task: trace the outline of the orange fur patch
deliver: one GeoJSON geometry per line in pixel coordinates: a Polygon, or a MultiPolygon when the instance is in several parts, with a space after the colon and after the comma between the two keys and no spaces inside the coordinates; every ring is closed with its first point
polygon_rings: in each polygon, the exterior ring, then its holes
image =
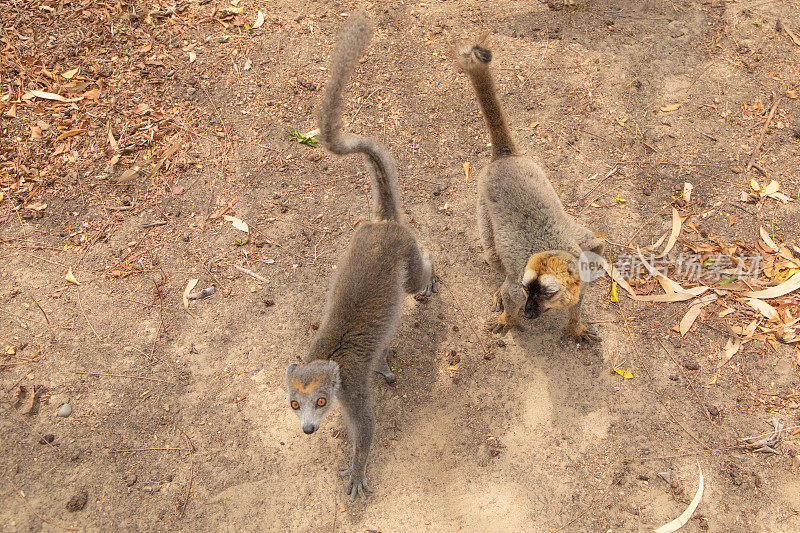
{"type": "Polygon", "coordinates": [[[569,263],[564,257],[557,255],[551,255],[547,253],[538,253],[531,257],[526,265],[523,280],[534,280],[543,275],[552,275],[561,281],[567,288],[565,297],[561,300],[561,304],[553,307],[569,307],[577,303],[580,295],[581,280],[572,276],[569,271],[569,263]]]}
{"type": "Polygon", "coordinates": [[[309,383],[305,383],[297,378],[292,378],[292,385],[299,393],[303,394],[307,394],[311,390],[318,387],[324,381],[325,377],[321,375],[313,378],[309,383]]]}

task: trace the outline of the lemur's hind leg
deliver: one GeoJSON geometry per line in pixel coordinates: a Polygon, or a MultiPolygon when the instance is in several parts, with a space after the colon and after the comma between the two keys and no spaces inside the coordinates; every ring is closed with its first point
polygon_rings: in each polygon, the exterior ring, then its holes
{"type": "Polygon", "coordinates": [[[433,264],[427,253],[423,253],[415,242],[407,260],[407,276],[404,285],[405,291],[410,294],[418,293],[422,296],[428,297],[438,290],[436,283],[436,278],[433,269],[433,264]]]}

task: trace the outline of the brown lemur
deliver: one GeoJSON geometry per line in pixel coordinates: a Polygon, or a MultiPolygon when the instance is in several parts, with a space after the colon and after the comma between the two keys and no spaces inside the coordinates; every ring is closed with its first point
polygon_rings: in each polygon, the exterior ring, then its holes
{"type": "Polygon", "coordinates": [[[374,430],[374,417],[370,389],[374,370],[382,374],[389,384],[395,380],[386,362],[385,353],[398,324],[405,295],[419,292],[428,297],[435,290],[432,261],[420,249],[409,227],[399,221],[396,164],[392,155],[373,138],[342,133],[341,119],[343,90],[372,35],[372,24],[363,12],[352,14],[341,31],[333,56],[319,120],[322,142],[329,151],[338,155],[362,153],[371,179],[373,212],[378,220],[362,223],[356,230],[346,251],[340,260],[329,289],[323,318],[302,365],[292,364],[286,369],[286,384],[291,408],[296,412],[304,433],[311,434],[318,429],[325,415],[338,399],[341,403],[354,450],[351,467],[340,474],[349,477],[346,490],[351,500],[372,491],[365,478],[365,470],[374,430]]]}
{"type": "Polygon", "coordinates": [[[565,334],[574,339],[589,342],[599,342],[597,334],[583,323],[580,309],[584,292],[579,270],[579,259],[583,251],[590,251],[601,256],[604,246],[603,241],[568,215],[542,167],[519,151],[514,142],[489,69],[492,52],[476,44],[457,50],[457,61],[462,70],[468,75],[476,92],[490,135],[492,146],[491,162],[478,174],[477,220],[487,262],[506,279],[493,296],[493,311],[503,311],[490,327],[494,333],[504,334],[514,327],[520,327],[519,312],[523,305],[525,318],[535,318],[548,309],[569,307],[569,319],[565,334]]]}

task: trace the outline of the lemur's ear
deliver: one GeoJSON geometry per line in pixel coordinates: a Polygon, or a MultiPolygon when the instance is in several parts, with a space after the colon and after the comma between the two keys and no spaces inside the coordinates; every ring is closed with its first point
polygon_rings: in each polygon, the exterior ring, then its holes
{"type": "Polygon", "coordinates": [[[288,366],[286,370],[286,375],[287,377],[291,375],[294,371],[298,365],[299,364],[293,363],[288,366]]]}

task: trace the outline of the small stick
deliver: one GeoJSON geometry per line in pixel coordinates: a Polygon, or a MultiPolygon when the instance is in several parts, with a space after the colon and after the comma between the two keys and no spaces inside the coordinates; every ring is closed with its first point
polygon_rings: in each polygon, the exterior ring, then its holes
{"type": "MultiPolygon", "coordinates": [[[[194,454],[190,453],[190,475],[189,480],[186,486],[186,494],[182,505],[179,513],[179,517],[182,518],[186,509],[191,493],[193,481],[194,472],[193,463],[193,455],[194,454]]],[[[184,431],[184,435],[187,441],[187,444],[193,451],[197,449],[194,446],[186,433],[184,431]]]]}
{"type": "Polygon", "coordinates": [[[22,492],[16,485],[7,473],[5,476],[16,491],[18,495],[29,509],[41,520],[46,523],[63,530],[70,531],[79,531],[79,529],[77,528],[65,526],[59,524],[51,521],[45,518],[36,511],[27,500],[22,492]]]}
{"type": "Polygon", "coordinates": [[[105,206],[106,209],[110,211],[125,211],[132,210],[136,207],[134,206],[105,206]]]}
{"type": "Polygon", "coordinates": [[[172,451],[191,452],[191,449],[177,448],[131,448],[129,449],[124,449],[108,450],[108,453],[120,453],[131,452],[154,451],[172,451]]]}
{"type": "Polygon", "coordinates": [[[705,415],[709,422],[714,423],[708,409],[692,383],[687,376],[682,365],[675,358],[665,345],[660,337],[656,337],[657,342],[658,342],[667,354],[669,358],[673,361],[678,368],[690,389],[691,389],[702,408],[705,415]]]}
{"type": "MultiPolygon", "coordinates": [[[[634,340],[627,323],[627,318],[621,308],[620,306],[618,310],[623,319],[623,326],[630,339],[632,345],[641,365],[651,382],[655,382],[654,378],[645,362],[636,342],[634,340]]],[[[711,448],[704,443],[695,435],[686,428],[681,422],[676,419],[667,405],[659,391],[654,388],[653,391],[656,395],[669,416],[676,424],[705,450],[711,450],[711,448]]]]}
{"type": "Polygon", "coordinates": [[[80,291],[77,291],[77,301],[80,309],[85,319],[96,337],[101,344],[103,343],[102,339],[97,332],[86,314],[81,302],[80,291]]]}
{"type": "Polygon", "coordinates": [[[455,304],[457,308],[479,342],[484,352],[484,355],[487,360],[492,358],[492,354],[490,350],[486,347],[482,339],[473,326],[470,320],[466,316],[462,308],[461,307],[460,302],[453,292],[452,292],[447,284],[441,279],[437,281],[442,284],[442,286],[446,288],[453,299],[455,304]]]}
{"type": "Polygon", "coordinates": [[[762,128],[758,141],[754,149],[751,157],[746,168],[749,171],[753,166],[761,146],[767,129],[781,101],[781,97],[778,97],[771,109],[768,117],[762,128]]]}
{"type": "Polygon", "coordinates": [[[143,380],[168,384],[173,385],[177,385],[177,383],[165,380],[155,378],[151,378],[142,376],[136,376],[120,374],[104,373],[99,372],[83,371],[74,371],[75,374],[88,375],[108,377],[114,377],[143,380]]]}
{"type": "Polygon", "coordinates": [[[268,280],[262,276],[256,273],[251,270],[241,267],[237,265],[233,265],[233,267],[237,270],[254,278],[262,282],[268,282],[268,280]]]}

